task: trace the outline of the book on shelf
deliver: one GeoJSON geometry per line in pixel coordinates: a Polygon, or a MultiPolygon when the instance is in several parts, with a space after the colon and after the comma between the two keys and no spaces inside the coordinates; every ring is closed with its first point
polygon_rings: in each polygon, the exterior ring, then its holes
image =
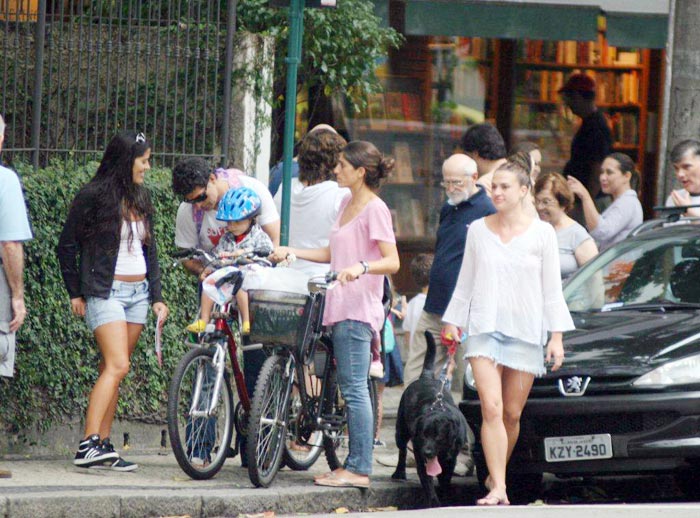
{"type": "Polygon", "coordinates": [[[397,210],[395,209],[390,209],[390,213],[392,221],[392,225],[395,237],[398,238],[402,236],[401,229],[399,222],[399,215],[397,210]]]}
{"type": "Polygon", "coordinates": [[[394,182],[399,183],[414,183],[410,151],[410,148],[407,142],[398,141],[393,143],[393,153],[395,161],[394,176],[394,182]]]}
{"type": "Polygon", "coordinates": [[[370,121],[370,127],[374,129],[387,129],[386,116],[386,110],[384,96],[382,93],[374,93],[369,96],[367,110],[368,118],[370,121]]]}
{"type": "Polygon", "coordinates": [[[409,205],[413,235],[419,237],[425,235],[425,215],[423,205],[419,199],[412,198],[409,205]]]}
{"type": "MultiPolygon", "coordinates": [[[[640,97],[639,93],[640,87],[640,72],[636,70],[630,71],[597,71],[591,74],[596,83],[596,102],[603,104],[638,104],[640,97]]],[[[562,71],[550,70],[524,70],[520,84],[521,97],[526,100],[537,100],[545,102],[560,102],[559,90],[563,85],[568,75],[562,71]]]]}
{"type": "Polygon", "coordinates": [[[401,95],[403,116],[406,121],[422,121],[423,117],[421,105],[421,100],[419,95],[410,93],[403,92],[401,95]]]}
{"type": "Polygon", "coordinates": [[[640,59],[639,51],[626,51],[618,50],[616,59],[614,61],[614,65],[639,65],[640,59]]]}
{"type": "Polygon", "coordinates": [[[490,59],[492,54],[492,42],[483,38],[477,37],[458,37],[456,40],[456,55],[461,58],[486,59],[490,59]]]}
{"type": "Polygon", "coordinates": [[[596,41],[558,41],[524,40],[518,58],[527,62],[536,62],[566,65],[605,65],[636,66],[641,63],[641,52],[637,49],[622,49],[608,45],[604,33],[600,31],[596,41]]]}
{"type": "Polygon", "coordinates": [[[638,144],[639,136],[638,119],[637,114],[628,112],[618,112],[608,116],[608,119],[612,134],[614,145],[623,146],[635,146],[638,144]]]}
{"type": "Polygon", "coordinates": [[[385,92],[386,119],[391,120],[404,120],[404,116],[402,96],[402,92],[393,91],[385,92]]]}

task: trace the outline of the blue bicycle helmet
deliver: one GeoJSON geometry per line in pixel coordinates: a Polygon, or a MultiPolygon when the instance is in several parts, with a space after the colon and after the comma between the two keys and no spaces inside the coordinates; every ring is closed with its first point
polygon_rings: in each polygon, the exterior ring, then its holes
{"type": "Polygon", "coordinates": [[[260,212],[262,201],[256,192],[250,188],[246,187],[240,187],[228,190],[219,202],[216,219],[221,221],[234,222],[254,217],[260,212]]]}

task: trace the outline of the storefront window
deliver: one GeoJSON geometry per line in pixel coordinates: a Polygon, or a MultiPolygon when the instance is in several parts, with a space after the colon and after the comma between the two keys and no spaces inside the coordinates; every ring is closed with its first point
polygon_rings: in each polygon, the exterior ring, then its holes
{"type": "Polygon", "coordinates": [[[487,120],[491,102],[493,41],[479,38],[437,38],[431,38],[426,49],[417,49],[412,60],[404,59],[400,65],[401,70],[389,70],[388,65],[379,70],[384,90],[370,97],[366,110],[353,116],[347,108],[344,117],[350,138],[372,141],[383,152],[394,157],[396,161],[394,175],[382,189],[381,195],[392,211],[397,238],[401,241],[433,241],[437,228],[440,208],[444,202],[444,192],[439,186],[442,162],[459,148],[459,140],[469,125],[487,120]]]}
{"type": "Polygon", "coordinates": [[[594,79],[596,87],[596,104],[606,117],[613,136],[613,150],[626,153],[641,166],[646,128],[646,101],[643,97],[642,85],[648,72],[648,54],[638,49],[626,49],[609,46],[602,32],[597,42],[522,40],[517,43],[514,97],[511,131],[511,146],[523,141],[532,141],[540,147],[543,157],[542,172],[561,172],[570,154],[570,144],[580,122],[564,104],[559,91],[571,74],[585,73],[594,79]]]}

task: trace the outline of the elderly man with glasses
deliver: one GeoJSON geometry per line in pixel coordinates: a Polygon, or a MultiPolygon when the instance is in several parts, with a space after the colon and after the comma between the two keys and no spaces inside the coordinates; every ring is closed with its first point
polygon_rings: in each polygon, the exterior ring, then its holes
{"type": "MultiPolygon", "coordinates": [[[[404,372],[404,379],[406,386],[420,376],[427,347],[424,333],[427,329],[437,338],[440,334],[443,325],[442,316],[449,302],[457,280],[464,252],[468,227],[473,221],[495,212],[495,208],[485,190],[477,184],[478,174],[476,162],[465,154],[454,154],[445,160],[442,169],[442,181],[440,185],[445,189],[447,199],[441,209],[433,264],[430,271],[430,279],[426,301],[409,345],[409,352],[404,372]]],[[[446,348],[439,347],[436,356],[435,367],[437,375],[446,360],[446,348]]],[[[464,369],[462,362],[458,361],[458,368],[454,379],[461,384],[464,369]]],[[[458,359],[463,355],[463,345],[458,351],[458,359]]]]}
{"type": "MultiPolygon", "coordinates": [[[[454,154],[445,160],[442,167],[442,180],[440,184],[445,190],[447,199],[441,209],[433,263],[431,268],[427,295],[424,306],[410,340],[409,352],[404,372],[404,381],[407,386],[420,376],[427,347],[424,331],[429,330],[437,340],[443,327],[442,318],[453,293],[463,258],[469,225],[474,221],[485,216],[495,213],[495,209],[489,196],[484,188],[477,184],[478,176],[477,163],[466,154],[454,154]]],[[[461,389],[464,373],[464,363],[460,360],[464,354],[464,344],[460,344],[456,352],[457,367],[453,376],[454,386],[461,389]]],[[[469,446],[465,446],[467,456],[460,454],[455,474],[465,476],[473,469],[473,462],[468,453],[469,446]]],[[[434,366],[437,377],[447,360],[447,348],[438,346],[434,366]]]]}

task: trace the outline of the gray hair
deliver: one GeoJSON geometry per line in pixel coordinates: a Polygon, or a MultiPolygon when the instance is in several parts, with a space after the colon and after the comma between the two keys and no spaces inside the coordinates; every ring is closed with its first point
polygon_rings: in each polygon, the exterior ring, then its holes
{"type": "Polygon", "coordinates": [[[700,155],[700,141],[692,139],[687,139],[675,145],[671,151],[670,156],[671,162],[675,164],[681,161],[686,153],[690,150],[696,156],[700,155]]]}
{"type": "Polygon", "coordinates": [[[1,114],[0,115],[0,137],[4,136],[5,129],[6,125],[4,120],[1,114]]]}

